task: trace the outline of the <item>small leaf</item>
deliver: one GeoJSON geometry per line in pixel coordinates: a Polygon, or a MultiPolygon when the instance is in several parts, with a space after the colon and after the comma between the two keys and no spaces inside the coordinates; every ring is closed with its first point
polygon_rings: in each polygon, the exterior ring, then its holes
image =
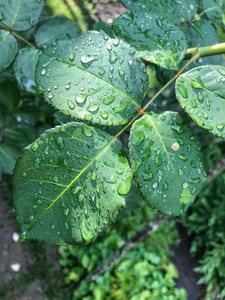
{"type": "Polygon", "coordinates": [[[110,39],[106,34],[94,32],[89,32],[75,40],[62,41],[48,47],[40,57],[36,70],[36,77],[40,90],[43,91],[44,98],[55,107],[67,115],[76,118],[103,125],[119,125],[127,123],[128,121],[137,110],[141,103],[146,93],[148,85],[148,78],[146,73],[144,73],[144,66],[140,59],[132,48],[117,39],[110,39]]]}
{"type": "Polygon", "coordinates": [[[36,84],[34,80],[34,76],[35,68],[38,58],[38,50],[35,50],[31,48],[22,48],[19,52],[18,56],[16,58],[14,65],[15,76],[18,83],[21,88],[27,92],[32,94],[36,94],[37,92],[36,88],[36,84]]]}
{"type": "Polygon", "coordinates": [[[217,136],[225,138],[225,67],[219,66],[209,65],[207,66],[197,67],[181,75],[176,82],[176,95],[181,105],[192,118],[199,126],[208,130],[217,136]]]}
{"type": "Polygon", "coordinates": [[[38,21],[44,5],[44,0],[3,0],[0,4],[0,18],[2,23],[7,26],[14,30],[19,31],[26,31],[35,25],[38,21]]]}
{"type": "Polygon", "coordinates": [[[212,22],[221,26],[224,27],[223,20],[223,9],[225,13],[225,2],[222,0],[203,0],[203,8],[206,13],[207,16],[212,22]]]}
{"type": "Polygon", "coordinates": [[[0,72],[1,72],[9,66],[12,62],[14,58],[18,51],[17,42],[13,35],[11,35],[8,31],[4,30],[0,30],[0,58],[1,56],[0,63],[0,72]]]}
{"type": "Polygon", "coordinates": [[[200,149],[193,133],[189,126],[181,119],[177,113],[167,112],[161,115],[154,113],[147,114],[133,124],[131,131],[129,144],[131,161],[134,177],[144,198],[148,204],[154,207],[164,214],[176,216],[184,213],[194,200],[201,188],[206,176],[201,160],[200,153],[200,149]]]}
{"type": "Polygon", "coordinates": [[[14,110],[15,112],[16,108],[18,108],[21,97],[20,92],[18,88],[14,83],[9,81],[4,81],[6,82],[0,83],[0,105],[4,106],[4,108],[2,109],[5,113],[6,111],[8,115],[11,115],[14,110]]]}
{"type": "Polygon", "coordinates": [[[41,137],[23,151],[17,162],[13,178],[15,203],[19,221],[23,232],[20,239],[35,239],[51,243],[62,244],[81,244],[89,242],[113,222],[121,208],[125,204],[125,196],[129,193],[131,186],[131,172],[127,161],[122,151],[122,146],[120,142],[101,130],[90,127],[82,123],[70,123],[46,131],[41,137]],[[122,183],[123,193],[118,192],[122,183]]]}
{"type": "Polygon", "coordinates": [[[131,13],[125,13],[116,19],[113,23],[113,30],[118,37],[124,40],[132,46],[138,53],[141,57],[164,68],[173,70],[178,68],[179,63],[181,62],[186,52],[187,47],[185,37],[181,30],[168,18],[156,11],[144,12],[138,13],[137,11],[134,15],[131,13]]]}
{"type": "Polygon", "coordinates": [[[46,18],[43,22],[38,25],[35,31],[35,41],[39,48],[40,47],[45,48],[49,45],[56,40],[72,39],[77,37],[79,33],[79,29],[77,25],[68,18],[64,16],[51,16],[46,18]]]}

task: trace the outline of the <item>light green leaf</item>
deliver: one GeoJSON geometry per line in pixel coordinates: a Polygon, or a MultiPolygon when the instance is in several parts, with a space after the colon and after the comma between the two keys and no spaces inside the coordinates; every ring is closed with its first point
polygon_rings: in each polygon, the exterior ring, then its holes
{"type": "Polygon", "coordinates": [[[0,58],[1,56],[0,63],[0,72],[1,72],[9,66],[12,62],[14,58],[18,51],[17,42],[13,35],[11,35],[8,31],[4,30],[0,30],[0,58]]]}
{"type": "Polygon", "coordinates": [[[152,11],[151,13],[147,12],[137,12],[133,15],[132,13],[125,13],[116,19],[113,23],[113,30],[118,37],[124,40],[132,46],[138,53],[141,57],[164,68],[173,70],[178,68],[179,63],[181,62],[186,52],[187,47],[185,37],[181,30],[170,20],[158,12],[152,11]]]}
{"type": "Polygon", "coordinates": [[[5,25],[16,31],[25,31],[29,29],[35,25],[38,21],[42,10],[44,5],[44,0],[1,0],[0,5],[0,21],[5,25]]]}
{"type": "Polygon", "coordinates": [[[20,239],[35,239],[51,243],[62,244],[81,244],[89,242],[107,227],[116,217],[121,207],[125,205],[125,197],[129,192],[131,185],[131,171],[122,150],[122,144],[103,131],[87,126],[82,123],[69,123],[47,131],[31,145],[23,151],[17,162],[13,179],[15,203],[19,222],[23,232],[20,239]]]}
{"type": "Polygon", "coordinates": [[[11,145],[1,143],[0,146],[0,170],[7,174],[11,174],[14,168],[17,156],[19,155],[20,151],[21,150],[16,147],[11,145]]]}
{"type": "Polygon", "coordinates": [[[183,214],[194,200],[201,188],[206,176],[201,160],[199,147],[196,138],[191,129],[176,112],[166,112],[161,115],[154,113],[147,114],[133,124],[129,141],[131,164],[133,170],[134,178],[137,183],[144,198],[149,205],[157,209],[162,213],[175,216],[183,214]]]}
{"type": "Polygon", "coordinates": [[[111,39],[105,34],[98,32],[89,32],[75,40],[62,41],[48,47],[40,57],[36,70],[36,79],[40,89],[43,91],[44,98],[55,107],[67,115],[76,118],[92,122],[96,124],[109,125],[119,125],[127,123],[128,121],[137,110],[141,103],[146,93],[148,85],[148,78],[146,73],[144,73],[144,66],[140,59],[132,48],[117,39],[111,39]]]}
{"type": "Polygon", "coordinates": [[[68,18],[67,17],[58,15],[59,16],[51,16],[47,18],[41,23],[38,26],[35,31],[35,41],[39,48],[40,47],[45,48],[49,45],[56,40],[72,39],[78,37],[79,31],[79,29],[77,25],[68,18]]]}
{"type": "Polygon", "coordinates": [[[225,78],[225,67],[212,65],[197,67],[181,75],[176,82],[176,95],[181,105],[186,111],[195,121],[201,127],[208,130],[217,136],[225,138],[225,84],[224,86],[225,78]]]}
{"type": "Polygon", "coordinates": [[[34,79],[35,66],[36,66],[38,59],[38,50],[30,48],[22,48],[19,52],[18,56],[16,58],[14,65],[15,76],[18,83],[21,88],[27,92],[32,94],[36,94],[37,93],[36,86],[34,79]]]}
{"type": "Polygon", "coordinates": [[[221,26],[224,27],[223,20],[223,9],[225,14],[225,4],[224,0],[203,0],[203,8],[206,13],[207,16],[212,22],[221,26]]]}

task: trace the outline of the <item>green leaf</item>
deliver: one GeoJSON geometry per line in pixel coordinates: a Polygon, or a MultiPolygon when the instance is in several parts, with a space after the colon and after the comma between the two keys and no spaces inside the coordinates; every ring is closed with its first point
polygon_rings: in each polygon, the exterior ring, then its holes
{"type": "Polygon", "coordinates": [[[0,21],[5,25],[16,31],[25,31],[29,29],[35,25],[38,21],[44,5],[44,1],[42,0],[2,0],[0,4],[0,21]]]}
{"type": "Polygon", "coordinates": [[[18,88],[13,82],[8,81],[0,83],[0,106],[4,106],[3,110],[9,115],[19,106],[20,98],[21,97],[20,92],[18,88]]]}
{"type": "Polygon", "coordinates": [[[39,89],[43,91],[44,97],[48,102],[65,114],[75,118],[92,122],[96,124],[109,125],[119,125],[127,123],[132,116],[138,109],[146,93],[148,85],[148,78],[144,71],[144,66],[140,59],[132,48],[117,39],[110,39],[106,34],[95,32],[89,32],[75,40],[62,41],[48,47],[40,57],[36,70],[36,78],[39,89]]]}
{"type": "Polygon", "coordinates": [[[224,27],[223,20],[223,8],[225,13],[225,4],[224,0],[203,0],[203,8],[206,13],[207,16],[212,22],[221,26],[224,27]]]}
{"type": "Polygon", "coordinates": [[[197,0],[121,0],[125,7],[132,11],[135,15],[137,11],[138,12],[142,13],[146,12],[150,13],[150,12],[154,11],[157,13],[163,14],[166,17],[171,19],[174,23],[179,25],[181,17],[182,17],[186,20],[190,21],[194,16],[197,11],[198,6],[197,4],[197,0]]]}
{"type": "Polygon", "coordinates": [[[0,72],[1,72],[9,66],[12,62],[14,58],[18,51],[17,42],[13,35],[11,35],[8,31],[4,30],[0,30],[0,58],[1,56],[0,63],[0,72]]]}
{"type": "Polygon", "coordinates": [[[49,45],[56,40],[60,40],[71,39],[78,37],[79,31],[79,29],[77,25],[68,18],[64,16],[51,16],[47,18],[44,21],[38,25],[35,31],[35,41],[39,48],[40,47],[45,48],[49,45]]]}
{"type": "Polygon", "coordinates": [[[36,94],[37,93],[36,84],[34,80],[34,77],[35,67],[37,63],[38,59],[38,50],[30,48],[22,48],[19,52],[18,56],[16,58],[14,65],[14,70],[16,79],[21,89],[27,92],[32,94],[36,94]]]}
{"type": "Polygon", "coordinates": [[[150,13],[150,12],[154,11],[157,13],[163,14],[166,17],[171,19],[175,24],[179,24],[180,22],[180,18],[178,5],[177,1],[171,0],[121,0],[121,1],[126,8],[130,10],[135,14],[138,13],[142,13],[142,14],[146,12],[150,13]]]}
{"type": "Polygon", "coordinates": [[[225,88],[224,84],[225,80],[225,67],[212,65],[207,66],[197,67],[181,75],[176,82],[176,95],[181,105],[197,124],[203,128],[208,130],[217,136],[225,138],[225,88]]]}
{"type": "Polygon", "coordinates": [[[176,216],[184,213],[194,200],[201,188],[206,176],[201,160],[199,147],[196,138],[191,129],[176,112],[166,112],[161,115],[154,113],[147,114],[133,124],[129,141],[131,164],[133,170],[134,178],[137,183],[144,198],[148,204],[154,207],[164,214],[176,216]]]}
{"type": "Polygon", "coordinates": [[[132,13],[125,13],[116,19],[113,23],[113,30],[118,37],[124,40],[132,46],[138,53],[141,57],[166,69],[177,69],[186,52],[187,47],[185,37],[181,30],[170,20],[160,13],[155,11],[150,12],[137,12],[133,15],[132,13]]]}
{"type": "Polygon", "coordinates": [[[102,31],[106,33],[109,37],[114,38],[113,32],[110,26],[101,20],[97,22],[93,25],[93,30],[98,31],[102,31]]]}
{"type": "Polygon", "coordinates": [[[94,238],[113,221],[121,208],[125,203],[124,197],[128,194],[131,186],[131,172],[127,161],[122,151],[122,144],[103,131],[87,126],[82,123],[69,123],[47,131],[31,145],[23,151],[17,162],[13,179],[15,203],[19,222],[23,232],[20,239],[35,239],[51,243],[62,244],[81,244],[89,242],[94,238]]]}
{"type": "MultiPolygon", "coordinates": [[[[212,45],[220,43],[217,32],[214,26],[211,25],[209,21],[202,19],[200,21],[196,21],[190,26],[184,28],[183,31],[186,37],[187,41],[188,48],[200,47],[212,45]]],[[[213,56],[200,58],[197,62],[191,64],[189,68],[192,68],[197,65],[214,64],[222,64],[222,56],[220,55],[215,55],[213,56]]]]}
{"type": "Polygon", "coordinates": [[[17,156],[19,155],[20,151],[21,150],[16,147],[11,145],[5,144],[0,144],[0,170],[7,174],[11,174],[14,168],[17,156]]]}

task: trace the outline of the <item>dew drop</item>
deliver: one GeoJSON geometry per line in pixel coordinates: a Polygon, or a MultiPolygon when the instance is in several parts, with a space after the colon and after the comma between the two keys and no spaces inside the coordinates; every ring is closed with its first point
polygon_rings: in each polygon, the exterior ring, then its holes
{"type": "Polygon", "coordinates": [[[127,177],[127,178],[119,183],[117,190],[118,194],[123,195],[127,195],[129,193],[131,186],[131,177],[127,177]]]}
{"type": "Polygon", "coordinates": [[[39,147],[39,143],[37,142],[36,142],[31,145],[31,149],[34,151],[37,151],[39,147]]]}
{"type": "Polygon", "coordinates": [[[69,56],[69,60],[72,61],[75,59],[75,53],[71,52],[69,56]]]}
{"type": "Polygon", "coordinates": [[[75,109],[76,105],[72,100],[68,99],[67,101],[68,105],[71,110],[75,109]]]}

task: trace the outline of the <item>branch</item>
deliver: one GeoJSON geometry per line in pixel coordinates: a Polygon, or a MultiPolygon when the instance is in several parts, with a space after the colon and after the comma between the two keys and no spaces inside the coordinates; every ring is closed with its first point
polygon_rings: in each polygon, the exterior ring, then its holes
{"type": "Polygon", "coordinates": [[[185,55],[184,59],[189,59],[197,52],[199,53],[199,57],[212,56],[212,55],[225,54],[225,43],[220,43],[215,45],[202,47],[196,48],[191,48],[187,49],[186,55],[185,55]]]}
{"type": "Polygon", "coordinates": [[[109,257],[106,261],[101,264],[95,269],[87,275],[86,280],[86,281],[90,283],[112,266],[117,262],[122,259],[123,256],[129,251],[137,244],[141,241],[145,239],[149,234],[157,230],[160,225],[167,219],[165,216],[159,215],[153,220],[146,225],[132,237],[126,241],[126,243],[109,257]]]}
{"type": "Polygon", "coordinates": [[[216,177],[222,173],[224,170],[225,172],[225,156],[222,157],[222,158],[211,167],[207,173],[208,178],[208,182],[210,182],[216,177]]]}

